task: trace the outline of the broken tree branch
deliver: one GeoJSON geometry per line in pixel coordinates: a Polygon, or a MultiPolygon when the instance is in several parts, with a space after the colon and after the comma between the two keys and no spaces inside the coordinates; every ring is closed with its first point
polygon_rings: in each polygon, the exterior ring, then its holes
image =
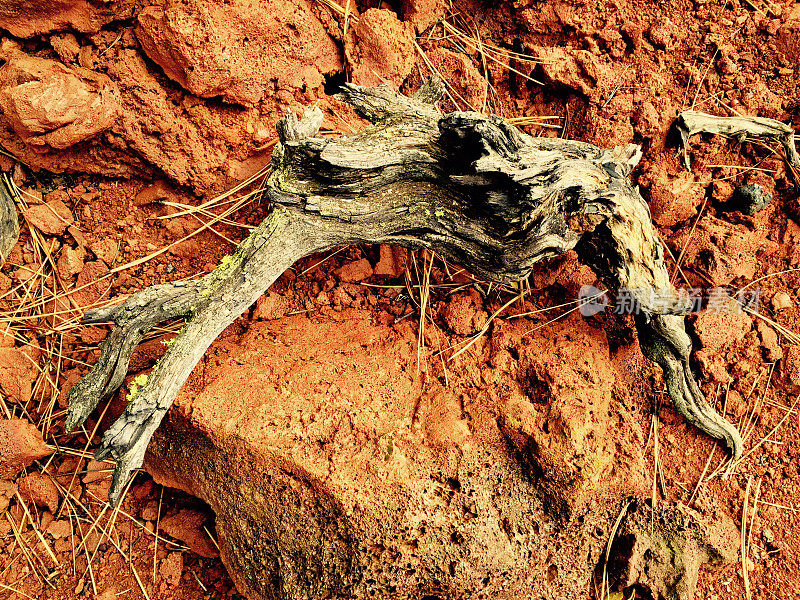
{"type": "Polygon", "coordinates": [[[8,174],[3,173],[0,183],[0,265],[4,264],[9,255],[19,239],[19,225],[16,204],[14,200],[14,185],[8,174]]]}
{"type": "Polygon", "coordinates": [[[739,117],[720,117],[696,111],[683,111],[677,118],[674,127],[680,138],[678,152],[683,153],[684,163],[688,170],[690,166],[687,151],[689,138],[700,133],[718,134],[734,139],[740,143],[748,141],[777,142],[781,144],[785,154],[784,158],[796,183],[800,185],[800,156],[795,148],[794,130],[786,124],[771,118],[743,116],[739,117]]]}
{"type": "Polygon", "coordinates": [[[735,457],[742,455],[742,441],[737,430],[708,405],[689,369],[690,342],[680,315],[690,306],[674,292],[663,259],[663,250],[654,233],[647,205],[627,178],[642,154],[634,143],[606,150],[582,142],[530,137],[500,119],[466,111],[443,115],[433,106],[442,97],[442,84],[431,80],[409,99],[384,86],[366,88],[345,84],[341,97],[372,123],[358,134],[333,138],[316,137],[323,116],[317,108],[308,108],[301,119],[290,113],[277,124],[280,142],[275,148],[266,189],[273,206],[272,214],[213,272],[197,282],[152,288],[131,297],[116,311],[87,314],[88,319],[112,318],[119,327],[117,336],[105,343],[100,361],[70,395],[69,425],[78,425],[101,397],[110,394],[121,382],[131,349],[147,326],[182,313],[189,319],[118,421],[106,433],[97,458],[114,457],[118,462],[109,498],[115,503],[130,473],[141,464],[148,442],[188,375],[216,336],[248,307],[296,260],[313,252],[355,243],[385,243],[432,250],[489,280],[506,283],[526,278],[539,260],[574,249],[610,288],[629,290],[641,310],[636,322],[644,352],[663,367],[668,388],[678,410],[699,428],[725,441],[735,457]]]}

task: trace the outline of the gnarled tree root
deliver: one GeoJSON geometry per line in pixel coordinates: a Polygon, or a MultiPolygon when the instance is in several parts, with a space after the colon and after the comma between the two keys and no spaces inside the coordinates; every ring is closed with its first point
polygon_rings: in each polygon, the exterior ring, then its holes
{"type": "Polygon", "coordinates": [[[497,118],[462,112],[441,115],[433,105],[442,95],[442,84],[431,80],[411,99],[383,87],[365,88],[347,84],[341,96],[373,123],[358,134],[334,138],[315,138],[323,117],[317,108],[307,109],[301,120],[289,113],[278,125],[280,143],[273,152],[273,170],[266,187],[273,206],[270,216],[213,272],[199,281],[151,288],[129,298],[119,307],[86,315],[89,320],[112,319],[119,326],[104,345],[99,363],[70,394],[69,426],[80,424],[100,399],[120,386],[131,350],[146,328],[163,319],[184,315],[188,321],[118,421],[106,433],[97,458],[113,457],[118,461],[109,498],[116,503],[130,473],[141,464],[147,444],[179,390],[211,342],[300,257],[335,246],[358,243],[384,243],[430,249],[492,281],[507,283],[526,278],[538,260],[574,249],[610,288],[629,290],[641,310],[636,321],[643,350],[663,367],[668,388],[680,413],[709,434],[725,440],[735,459],[742,454],[742,442],[737,430],[707,404],[689,368],[690,343],[680,314],[689,308],[672,288],[663,259],[663,250],[654,233],[647,205],[627,178],[642,154],[634,143],[607,150],[576,141],[530,137],[497,118]]]}

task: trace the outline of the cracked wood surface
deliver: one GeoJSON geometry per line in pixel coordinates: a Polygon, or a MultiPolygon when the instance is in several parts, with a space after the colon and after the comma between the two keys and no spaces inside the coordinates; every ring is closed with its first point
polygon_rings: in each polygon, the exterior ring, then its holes
{"type": "Polygon", "coordinates": [[[357,135],[316,138],[323,117],[318,108],[308,108],[301,119],[290,113],[276,125],[281,143],[275,147],[266,191],[274,209],[264,222],[213,272],[198,281],[151,287],[113,308],[87,312],[86,322],[113,320],[117,327],[102,347],[101,359],[85,379],[71,389],[68,422],[71,428],[79,425],[101,400],[120,386],[133,348],[147,329],[168,318],[186,317],[188,321],[122,415],[105,434],[98,459],[112,457],[118,461],[109,497],[116,503],[131,473],[141,465],[148,442],[189,374],[218,334],[257,300],[283,272],[304,255],[347,244],[382,243],[429,249],[493,282],[508,283],[526,278],[539,260],[574,249],[611,289],[628,289],[640,308],[636,324],[643,353],[662,367],[668,391],[681,415],[708,434],[725,441],[735,460],[742,455],[742,441],[738,431],[707,403],[688,365],[692,342],[684,330],[683,315],[691,305],[672,288],[647,205],[627,178],[642,154],[635,143],[604,150],[583,142],[531,137],[500,119],[462,111],[443,115],[434,107],[443,92],[440,82],[429,81],[410,99],[384,87],[366,88],[345,84],[341,97],[372,123],[357,135]]]}

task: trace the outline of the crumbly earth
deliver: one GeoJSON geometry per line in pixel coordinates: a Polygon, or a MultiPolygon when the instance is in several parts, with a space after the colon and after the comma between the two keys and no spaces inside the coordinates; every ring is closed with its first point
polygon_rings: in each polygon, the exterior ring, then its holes
{"type": "MultiPolygon", "coordinates": [[[[488,448],[502,465],[519,458],[513,485],[538,490],[529,513],[571,520],[560,543],[588,551],[583,570],[552,540],[553,523],[539,525],[544,545],[528,557],[552,597],[601,597],[602,561],[611,526],[630,495],[639,497],[620,527],[608,571],[613,591],[662,593],[647,545],[678,538],[697,574],[697,598],[796,598],[800,592],[798,393],[800,389],[800,188],[779,158],[764,148],[713,138],[692,140],[690,173],[664,144],[676,112],[692,107],[719,115],[742,113],[781,119],[800,130],[800,3],[794,1],[638,0],[453,1],[351,2],[347,19],[321,2],[181,2],[151,2],[58,2],[50,13],[21,0],[0,9],[0,58],[14,66],[14,76],[0,78],[0,143],[20,161],[1,155],[0,164],[23,189],[22,237],[0,274],[0,379],[2,422],[0,451],[0,598],[238,598],[223,562],[234,563],[223,539],[221,560],[213,540],[231,524],[200,500],[139,474],[118,513],[103,509],[110,466],[87,460],[138,375],[148,371],[180,324],[158,330],[135,353],[126,387],[76,435],[62,431],[67,391],[96,359],[108,327],[78,327],[81,310],[154,284],[209,272],[269,210],[259,195],[225,219],[199,231],[210,212],[184,213],[268,164],[278,117],[316,101],[326,114],[323,130],[347,133],[364,126],[351,110],[329,95],[339,81],[387,81],[410,93],[435,69],[451,85],[442,110],[473,109],[515,118],[534,135],[561,135],[605,146],[635,141],[645,156],[634,174],[668,250],[677,286],[758,291],[758,314],[707,311],[689,319],[703,389],[746,435],[746,457],[726,480],[722,448],[685,422],[671,407],[658,370],[641,356],[628,315],[562,316],[593,275],[569,254],[533,272],[525,299],[473,280],[461,267],[383,247],[352,248],[303,259],[213,345],[188,384],[155,450],[188,423],[228,423],[212,434],[233,439],[249,432],[239,414],[278,404],[281,430],[248,434],[262,443],[297,445],[301,461],[332,486],[357,481],[365,498],[388,483],[384,472],[366,470],[364,456],[337,457],[324,429],[329,406],[359,416],[347,450],[360,440],[403,483],[397,463],[405,452],[430,453],[445,465],[468,444],[488,448]],[[750,217],[726,208],[736,186],[756,182],[774,197],[764,210],[750,217]],[[325,341],[348,343],[351,369],[319,358],[325,341]],[[697,539],[685,535],[687,513],[722,527],[697,539]],[[282,406],[281,386],[293,379],[309,405],[282,406]],[[507,303],[478,343],[454,359],[450,355],[507,303]],[[728,551],[745,522],[745,543],[723,566],[702,565],[728,551]],[[381,362],[407,376],[389,386],[380,378],[381,362]],[[426,319],[419,316],[422,281],[431,283],[426,319]],[[386,388],[367,407],[360,386],[386,388]],[[663,508],[664,522],[652,518],[644,499],[663,508]],[[390,419],[399,438],[374,428],[390,419]],[[465,38],[435,22],[444,16],[465,38]],[[401,424],[405,408],[420,417],[401,424]],[[274,350],[290,338],[292,351],[274,350]],[[537,58],[534,65],[509,51],[537,58]]],[[[459,524],[476,510],[445,472],[431,484],[432,504],[460,502],[459,524]]],[[[160,480],[201,495],[202,489],[154,466],[160,480]]],[[[443,566],[456,581],[473,566],[456,562],[443,566]]]]}

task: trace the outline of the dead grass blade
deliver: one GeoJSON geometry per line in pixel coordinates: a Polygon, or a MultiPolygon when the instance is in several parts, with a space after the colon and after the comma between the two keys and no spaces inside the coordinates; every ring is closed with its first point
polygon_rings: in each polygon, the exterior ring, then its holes
{"type": "Polygon", "coordinates": [[[608,563],[613,542],[623,519],[632,503],[632,501],[628,501],[622,508],[616,519],[614,524],[610,532],[605,552],[604,559],[601,583],[601,600],[605,600],[609,597],[610,593],[607,570],[608,563]]]}
{"type": "Polygon", "coordinates": [[[740,553],[745,593],[747,600],[751,600],[747,551],[747,543],[748,505],[753,478],[750,474],[747,481],[743,503],[742,516],[742,523],[740,535],[740,553]]]}

